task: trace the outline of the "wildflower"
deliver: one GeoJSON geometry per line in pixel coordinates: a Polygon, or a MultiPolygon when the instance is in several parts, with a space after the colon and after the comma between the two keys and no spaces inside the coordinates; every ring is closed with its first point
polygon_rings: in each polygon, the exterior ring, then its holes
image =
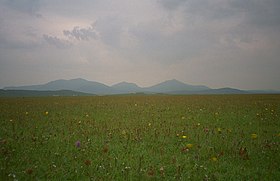
{"type": "Polygon", "coordinates": [[[176,157],[173,156],[171,162],[173,163],[171,164],[176,164],[177,160],[176,161],[176,157]]]}
{"type": "Polygon", "coordinates": [[[185,146],[189,149],[193,147],[193,144],[188,144],[185,146]]]}
{"type": "Polygon", "coordinates": [[[164,176],[164,167],[160,167],[159,171],[160,170],[161,177],[162,176],[164,176]]]}
{"type": "Polygon", "coordinates": [[[188,137],[185,135],[183,135],[182,138],[185,139],[188,137]]]}
{"type": "Polygon", "coordinates": [[[85,165],[89,166],[90,164],[91,166],[91,160],[86,160],[84,161],[85,165]]]}
{"type": "Polygon", "coordinates": [[[215,157],[215,156],[210,159],[214,162],[216,162],[218,160],[217,157],[215,157]]]}
{"type": "Polygon", "coordinates": [[[31,175],[33,172],[34,171],[30,168],[26,170],[25,173],[31,175]]]}
{"type": "Polygon", "coordinates": [[[109,149],[108,145],[105,145],[103,148],[102,152],[104,153],[108,153],[109,149]]]}
{"type": "Polygon", "coordinates": [[[24,113],[27,115],[30,113],[26,112],[24,113]]]}
{"type": "Polygon", "coordinates": [[[220,157],[224,155],[224,152],[222,150],[218,155],[217,157],[220,157]]]}
{"type": "Polygon", "coordinates": [[[149,175],[147,176],[153,177],[155,175],[155,171],[154,168],[150,168],[147,173],[149,175]]]}
{"type": "Polygon", "coordinates": [[[254,139],[258,138],[257,137],[257,134],[253,133],[252,135],[251,133],[251,138],[254,139]]]}
{"type": "Polygon", "coordinates": [[[197,126],[200,126],[200,123],[197,123],[197,126]]]}
{"type": "Polygon", "coordinates": [[[0,141],[0,144],[6,144],[7,142],[8,141],[4,139],[0,141]]]}
{"type": "Polygon", "coordinates": [[[246,147],[241,147],[239,150],[239,154],[242,159],[243,157],[243,160],[248,160],[249,158],[248,154],[247,149],[246,147]]]}
{"type": "Polygon", "coordinates": [[[187,147],[183,147],[181,150],[182,153],[189,152],[189,149],[187,147]]]}
{"type": "Polygon", "coordinates": [[[16,176],[16,175],[12,173],[11,173],[7,176],[9,177],[13,177],[14,179],[15,181],[16,179],[15,180],[16,176]]]}
{"type": "Polygon", "coordinates": [[[125,166],[124,170],[125,169],[127,171],[132,168],[128,166],[125,166]]]}
{"type": "Polygon", "coordinates": [[[82,143],[78,140],[78,142],[77,140],[75,144],[77,148],[80,148],[81,144],[82,143]]]}
{"type": "Polygon", "coordinates": [[[151,123],[148,123],[148,126],[151,126],[151,123]]]}
{"type": "Polygon", "coordinates": [[[50,113],[47,111],[46,110],[45,115],[48,115],[50,113]]]}
{"type": "Polygon", "coordinates": [[[218,133],[221,133],[222,131],[222,129],[221,128],[217,128],[218,133]]]}

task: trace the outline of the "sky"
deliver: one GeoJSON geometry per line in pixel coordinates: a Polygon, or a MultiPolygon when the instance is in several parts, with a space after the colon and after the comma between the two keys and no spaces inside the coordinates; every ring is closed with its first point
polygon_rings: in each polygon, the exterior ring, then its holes
{"type": "Polygon", "coordinates": [[[167,80],[174,79],[190,84],[208,86],[212,88],[230,87],[242,89],[269,89],[280,90],[280,0],[140,0],[8,0],[0,0],[0,87],[39,84],[46,83],[53,80],[80,78],[104,83],[110,85],[125,81],[135,83],[140,86],[150,86],[167,80]]]}

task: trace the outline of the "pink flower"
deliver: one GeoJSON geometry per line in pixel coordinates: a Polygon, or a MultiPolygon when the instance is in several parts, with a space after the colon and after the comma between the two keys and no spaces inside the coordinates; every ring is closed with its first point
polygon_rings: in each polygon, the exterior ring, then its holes
{"type": "Polygon", "coordinates": [[[80,148],[81,144],[82,143],[78,140],[78,142],[77,140],[75,144],[77,148],[80,148]]]}

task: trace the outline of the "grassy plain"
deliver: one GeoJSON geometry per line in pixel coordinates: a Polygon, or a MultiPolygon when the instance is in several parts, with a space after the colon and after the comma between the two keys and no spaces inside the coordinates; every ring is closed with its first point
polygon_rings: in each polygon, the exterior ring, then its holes
{"type": "Polygon", "coordinates": [[[134,96],[68,97],[22,98],[0,98],[0,180],[159,180],[280,180],[280,156],[279,152],[280,130],[280,95],[234,95],[200,96],[166,96],[162,95],[144,96],[134,96]]]}

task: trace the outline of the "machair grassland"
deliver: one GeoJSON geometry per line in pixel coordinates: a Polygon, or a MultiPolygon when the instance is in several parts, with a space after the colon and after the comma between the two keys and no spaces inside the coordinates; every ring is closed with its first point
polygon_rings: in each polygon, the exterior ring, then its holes
{"type": "Polygon", "coordinates": [[[280,156],[279,152],[280,130],[280,95],[234,95],[188,96],[140,95],[136,96],[55,97],[35,98],[0,98],[0,180],[142,180],[280,180],[280,156]]]}

